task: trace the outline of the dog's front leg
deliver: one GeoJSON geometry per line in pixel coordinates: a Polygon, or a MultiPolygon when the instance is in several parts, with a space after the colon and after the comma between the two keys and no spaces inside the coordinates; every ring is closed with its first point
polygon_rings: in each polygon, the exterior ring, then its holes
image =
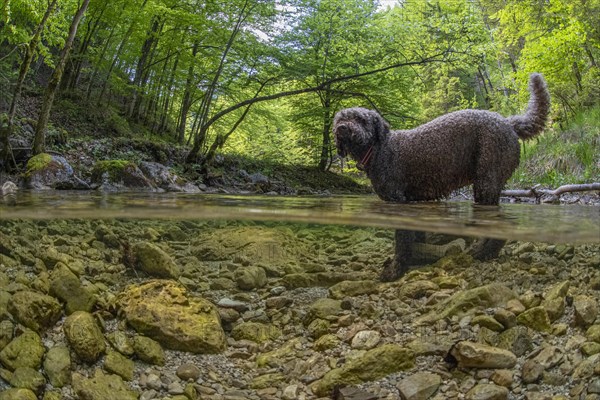
{"type": "Polygon", "coordinates": [[[415,231],[403,230],[395,230],[395,255],[393,260],[388,260],[385,262],[383,270],[380,276],[380,280],[387,282],[396,280],[405,274],[408,270],[408,265],[412,255],[413,244],[416,236],[415,231]]]}

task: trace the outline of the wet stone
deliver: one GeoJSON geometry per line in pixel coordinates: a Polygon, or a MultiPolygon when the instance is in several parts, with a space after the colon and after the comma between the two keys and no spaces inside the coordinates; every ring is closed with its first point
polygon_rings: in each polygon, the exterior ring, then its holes
{"type": "Polygon", "coordinates": [[[71,314],[76,311],[85,311],[90,312],[95,304],[95,298],[84,288],[79,279],[68,267],[61,263],[57,263],[50,277],[50,293],[66,303],[65,310],[67,314],[71,314]]]}
{"type": "Polygon", "coordinates": [[[508,399],[508,395],[509,393],[507,388],[491,384],[479,384],[467,392],[466,397],[467,400],[504,400],[508,399]]]}
{"type": "Polygon", "coordinates": [[[364,350],[368,350],[374,348],[379,343],[381,339],[381,335],[379,332],[371,330],[367,330],[363,331],[358,331],[352,340],[351,345],[352,349],[364,350]]]}
{"type": "Polygon", "coordinates": [[[370,280],[361,280],[357,281],[343,281],[338,283],[334,285],[329,288],[329,296],[334,299],[341,300],[347,297],[354,297],[362,295],[372,294],[377,293],[378,289],[376,281],[370,280]]]}
{"type": "Polygon", "coordinates": [[[397,387],[403,399],[408,400],[416,400],[427,399],[434,395],[442,383],[442,380],[440,376],[436,374],[425,372],[420,372],[403,379],[398,383],[397,387]]]}
{"type": "Polygon", "coordinates": [[[106,356],[104,363],[104,368],[107,372],[112,373],[118,375],[127,381],[131,381],[133,379],[134,371],[135,366],[133,361],[125,357],[121,354],[115,351],[109,351],[106,356]]]}
{"type": "Polygon", "coordinates": [[[31,331],[27,331],[12,340],[0,353],[0,362],[7,368],[11,370],[21,367],[29,367],[37,370],[42,364],[42,360],[45,350],[40,337],[36,332],[31,331]]]}
{"type": "Polygon", "coordinates": [[[36,394],[32,391],[28,389],[14,388],[10,388],[0,392],[0,400],[37,400],[36,394]]]}
{"type": "Polygon", "coordinates": [[[39,394],[46,385],[46,381],[44,377],[41,373],[34,369],[27,367],[22,367],[15,369],[9,383],[14,387],[19,388],[28,389],[34,392],[39,394]]]}
{"type": "Polygon", "coordinates": [[[164,365],[165,361],[165,356],[164,351],[161,346],[158,342],[150,338],[143,336],[138,335],[133,338],[132,342],[135,353],[137,357],[141,360],[150,364],[159,365],[164,365]]]}
{"type": "Polygon", "coordinates": [[[74,373],[72,377],[72,386],[74,391],[80,398],[88,400],[112,400],[116,399],[123,400],[138,400],[138,394],[134,391],[130,390],[119,376],[110,374],[104,374],[100,369],[96,369],[93,377],[87,378],[78,373],[74,373]]]}
{"type": "Polygon", "coordinates": [[[177,376],[184,381],[195,381],[199,378],[201,374],[201,370],[196,365],[187,363],[178,367],[176,371],[177,376]]]}
{"type": "Polygon", "coordinates": [[[134,349],[132,343],[130,339],[124,332],[120,331],[115,331],[105,335],[110,344],[118,351],[122,354],[126,356],[130,356],[134,354],[134,349]]]}
{"type": "Polygon", "coordinates": [[[598,315],[598,305],[597,300],[589,296],[580,295],[574,297],[573,301],[573,305],[575,312],[575,322],[581,326],[586,327],[594,323],[598,315]]]}
{"type": "Polygon", "coordinates": [[[520,324],[535,330],[539,332],[544,332],[548,333],[551,332],[551,322],[547,312],[542,306],[538,306],[529,309],[525,311],[517,316],[517,322],[520,324]]]}
{"type": "Polygon", "coordinates": [[[66,318],[63,329],[68,342],[78,356],[85,362],[92,363],[96,361],[106,350],[106,346],[103,335],[93,316],[89,313],[82,311],[77,311],[66,318]]]}
{"type": "Polygon", "coordinates": [[[511,352],[503,349],[473,342],[463,341],[456,344],[450,352],[457,362],[460,367],[489,368],[511,368],[516,364],[517,360],[516,356],[511,352]]]}
{"type": "Polygon", "coordinates": [[[33,330],[38,332],[44,328],[53,326],[58,320],[62,313],[62,308],[59,302],[53,297],[32,291],[21,291],[14,294],[8,305],[9,312],[22,324],[33,330]]]}
{"type": "Polygon", "coordinates": [[[56,388],[60,388],[69,384],[71,377],[71,358],[69,350],[66,346],[62,346],[58,345],[49,349],[44,360],[44,371],[48,377],[50,383],[56,388]]]}
{"type": "Polygon", "coordinates": [[[176,279],[179,275],[179,268],[172,259],[171,256],[158,246],[152,243],[146,242],[138,242],[131,248],[138,262],[139,268],[151,276],[163,278],[171,278],[176,279]]]}

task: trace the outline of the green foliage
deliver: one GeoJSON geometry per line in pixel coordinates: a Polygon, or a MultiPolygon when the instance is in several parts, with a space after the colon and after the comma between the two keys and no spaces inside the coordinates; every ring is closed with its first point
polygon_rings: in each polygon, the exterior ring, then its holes
{"type": "Polygon", "coordinates": [[[135,168],[135,163],[129,160],[118,160],[110,160],[98,161],[95,165],[92,173],[95,175],[100,176],[105,173],[109,173],[108,174],[112,180],[117,180],[122,174],[125,169],[130,168],[135,168]]]}
{"type": "Polygon", "coordinates": [[[572,183],[583,183],[596,181],[600,175],[600,106],[578,113],[565,130],[552,130],[545,133],[538,139],[530,142],[526,142],[522,147],[522,158],[520,166],[511,179],[511,185],[518,186],[531,186],[538,183],[551,187],[557,187],[563,184],[572,183]]]}

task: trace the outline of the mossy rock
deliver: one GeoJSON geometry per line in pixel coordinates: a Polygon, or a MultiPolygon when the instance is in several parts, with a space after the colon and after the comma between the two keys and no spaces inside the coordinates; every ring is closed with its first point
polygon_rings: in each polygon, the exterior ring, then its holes
{"type": "Polygon", "coordinates": [[[143,284],[129,286],[118,296],[117,303],[129,325],[139,332],[157,341],[167,348],[175,350],[187,351],[195,353],[221,353],[226,347],[226,340],[217,309],[212,303],[202,298],[188,295],[187,290],[176,282],[164,280],[154,280],[143,284]]]}
{"type": "Polygon", "coordinates": [[[313,392],[319,396],[329,396],[335,386],[342,385],[353,385],[376,380],[399,371],[411,369],[414,365],[415,359],[414,353],[410,350],[395,344],[387,344],[368,351],[361,356],[347,362],[344,366],[332,370],[326,373],[322,379],[314,383],[312,387],[313,392]]]}
{"type": "Polygon", "coordinates": [[[117,190],[131,188],[140,189],[155,190],[156,186],[145,176],[135,163],[127,160],[106,160],[99,161],[93,166],[91,180],[93,184],[104,190],[117,190]]]}
{"type": "Polygon", "coordinates": [[[7,368],[11,370],[21,367],[29,367],[37,370],[41,365],[45,349],[40,337],[36,332],[28,330],[11,341],[0,353],[0,362],[7,368]]]}
{"type": "Polygon", "coordinates": [[[89,189],[88,185],[76,176],[72,167],[64,157],[53,155],[46,153],[41,153],[30,158],[27,163],[25,172],[23,176],[27,187],[35,190],[46,189],[89,189]]]}
{"type": "Polygon", "coordinates": [[[20,323],[33,330],[38,332],[44,328],[52,327],[62,315],[62,307],[58,301],[53,297],[32,291],[20,291],[14,294],[8,305],[8,310],[20,323]]]}
{"type": "Polygon", "coordinates": [[[147,337],[138,335],[132,340],[135,353],[138,358],[143,361],[155,365],[165,365],[165,356],[164,351],[161,346],[158,342],[147,337]]]}
{"type": "Polygon", "coordinates": [[[106,346],[103,335],[93,316],[89,313],[84,311],[77,311],[66,318],[63,329],[68,342],[80,358],[85,362],[92,363],[96,361],[106,350],[106,346]]]}
{"type": "Polygon", "coordinates": [[[236,326],[235,326],[231,334],[232,337],[237,340],[249,340],[258,343],[262,343],[271,340],[277,339],[281,334],[281,330],[274,326],[255,322],[244,322],[236,326]]]}
{"type": "Polygon", "coordinates": [[[35,393],[28,389],[16,388],[10,388],[0,392],[0,400],[37,400],[37,397],[35,393]]]}
{"type": "Polygon", "coordinates": [[[139,396],[137,392],[130,390],[119,375],[105,374],[99,369],[96,369],[94,376],[91,378],[86,378],[78,373],[74,373],[72,379],[72,387],[77,396],[82,399],[105,400],[112,400],[116,399],[123,400],[137,400],[139,396]]]}

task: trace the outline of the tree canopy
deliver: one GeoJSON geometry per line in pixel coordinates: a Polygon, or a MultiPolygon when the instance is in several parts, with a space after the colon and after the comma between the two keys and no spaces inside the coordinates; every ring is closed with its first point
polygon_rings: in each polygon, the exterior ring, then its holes
{"type": "MultiPolygon", "coordinates": [[[[207,165],[219,151],[246,153],[292,163],[313,163],[326,170],[335,158],[331,137],[331,122],[336,111],[346,106],[363,106],[376,109],[397,128],[414,126],[446,112],[464,108],[486,108],[509,114],[521,111],[527,100],[526,80],[531,71],[544,73],[554,99],[553,119],[561,123],[583,109],[599,106],[600,0],[551,0],[540,2],[513,0],[405,0],[396,2],[371,0],[113,0],[90,0],[86,11],[83,0],[0,0],[0,80],[5,98],[0,101],[0,108],[8,113],[12,98],[18,98],[24,80],[50,85],[52,72],[61,67],[61,61],[77,11],[84,12],[60,77],[59,95],[68,95],[94,107],[114,107],[129,124],[138,124],[166,140],[189,146],[187,164],[207,165]]],[[[0,138],[4,143],[12,131],[4,129],[0,138]]]]}

